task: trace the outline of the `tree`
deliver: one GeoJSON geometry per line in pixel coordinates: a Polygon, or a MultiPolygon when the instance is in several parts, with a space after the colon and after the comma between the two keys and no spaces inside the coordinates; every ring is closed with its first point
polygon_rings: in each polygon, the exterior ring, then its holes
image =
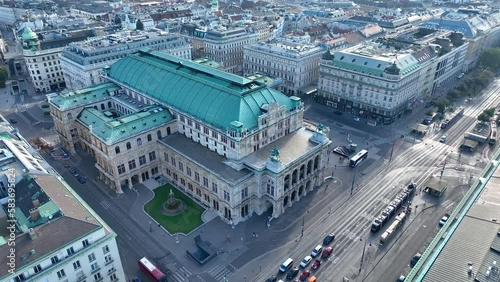
{"type": "Polygon", "coordinates": [[[7,68],[3,66],[1,66],[0,69],[0,88],[5,88],[6,84],[6,83],[8,76],[7,68]]]}
{"type": "Polygon", "coordinates": [[[486,68],[490,68],[494,71],[496,71],[500,70],[500,48],[489,48],[491,49],[486,49],[480,56],[480,61],[482,65],[486,68]]]}
{"type": "Polygon", "coordinates": [[[489,122],[491,117],[490,117],[483,112],[483,113],[480,114],[477,119],[481,122],[489,122]]]}
{"type": "Polygon", "coordinates": [[[138,21],[137,19],[136,25],[136,29],[139,30],[144,30],[144,25],[140,19],[138,21]]]}
{"type": "Polygon", "coordinates": [[[452,101],[462,96],[463,94],[462,92],[456,89],[452,89],[448,91],[447,95],[447,99],[452,100],[452,101]]]}
{"type": "Polygon", "coordinates": [[[438,108],[438,112],[444,113],[447,106],[450,105],[450,100],[446,99],[442,99],[436,102],[436,107],[438,108]]]}

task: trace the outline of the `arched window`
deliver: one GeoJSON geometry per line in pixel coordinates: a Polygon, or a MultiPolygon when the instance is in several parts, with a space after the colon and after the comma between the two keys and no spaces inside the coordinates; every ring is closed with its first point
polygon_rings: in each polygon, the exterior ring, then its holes
{"type": "Polygon", "coordinates": [[[167,127],[167,135],[170,135],[171,133],[170,127],[167,127]]]}
{"type": "Polygon", "coordinates": [[[112,102],[110,101],[108,101],[108,108],[112,108],[112,102]]]}
{"type": "Polygon", "coordinates": [[[137,146],[142,145],[142,141],[141,138],[138,138],[137,141],[137,145],[139,145],[137,146]]]}
{"type": "Polygon", "coordinates": [[[157,138],[160,139],[162,138],[162,135],[161,130],[158,130],[157,133],[157,138]]]}
{"type": "Polygon", "coordinates": [[[94,106],[95,110],[98,110],[97,106],[94,106]]]}
{"type": "Polygon", "coordinates": [[[131,145],[130,142],[127,142],[126,146],[127,150],[130,150],[131,149],[131,145]]]}
{"type": "Polygon", "coordinates": [[[105,106],[102,102],[101,105],[101,110],[105,110],[105,106]]]}
{"type": "Polygon", "coordinates": [[[121,147],[117,146],[115,148],[115,153],[118,154],[120,153],[120,148],[121,147]]]}
{"type": "Polygon", "coordinates": [[[149,141],[147,142],[152,141],[152,137],[151,134],[148,134],[147,137],[147,141],[149,141]]]}

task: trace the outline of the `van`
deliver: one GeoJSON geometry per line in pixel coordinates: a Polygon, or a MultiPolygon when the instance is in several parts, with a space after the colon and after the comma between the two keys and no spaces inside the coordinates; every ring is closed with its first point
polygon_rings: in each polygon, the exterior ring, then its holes
{"type": "Polygon", "coordinates": [[[280,267],[279,271],[283,273],[287,272],[293,265],[293,260],[290,258],[288,258],[288,259],[284,261],[284,262],[280,267]]]}
{"type": "Polygon", "coordinates": [[[314,276],[313,276],[309,278],[308,281],[309,282],[317,282],[317,278],[314,276]]]}

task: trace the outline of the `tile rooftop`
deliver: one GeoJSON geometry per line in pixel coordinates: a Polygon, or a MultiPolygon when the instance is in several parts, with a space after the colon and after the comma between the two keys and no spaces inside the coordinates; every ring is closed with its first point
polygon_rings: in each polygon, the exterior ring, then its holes
{"type": "Polygon", "coordinates": [[[86,105],[90,103],[108,99],[110,98],[110,93],[119,89],[121,89],[113,83],[109,82],[104,83],[91,86],[78,90],[65,93],[62,93],[57,96],[50,98],[50,102],[59,109],[64,110],[77,107],[86,105]]]}

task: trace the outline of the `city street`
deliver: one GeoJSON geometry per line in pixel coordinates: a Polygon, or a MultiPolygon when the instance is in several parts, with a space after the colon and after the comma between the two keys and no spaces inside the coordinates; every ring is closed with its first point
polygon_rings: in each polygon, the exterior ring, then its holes
{"type": "MultiPolygon", "coordinates": [[[[456,204],[467,189],[470,175],[477,175],[487,160],[488,146],[474,153],[459,153],[458,148],[463,140],[464,133],[476,123],[476,117],[485,109],[500,103],[500,87],[495,84],[485,94],[468,104],[463,117],[445,131],[434,129],[423,138],[415,138],[408,132],[411,125],[422,118],[426,109],[421,105],[409,115],[389,126],[370,126],[362,119],[356,122],[348,113],[341,116],[332,114],[334,110],[307,100],[305,118],[315,122],[320,122],[331,128],[330,136],[334,146],[356,143],[359,149],[369,149],[369,158],[355,169],[348,166],[347,160],[341,161],[335,153],[330,154],[327,181],[287,210],[285,214],[266,225],[268,214],[256,216],[234,228],[207,214],[206,224],[189,234],[169,234],[154,224],[142,210],[143,205],[153,196],[151,190],[141,184],[119,196],[115,195],[97,179],[93,160],[81,152],[66,161],[56,161],[49,155],[43,155],[79,194],[110,226],[118,235],[118,242],[127,279],[142,275],[137,266],[137,260],[144,255],[150,257],[168,274],[170,281],[200,281],[204,282],[237,281],[263,281],[278,272],[279,265],[288,257],[293,258],[296,266],[330,232],[336,233],[336,240],[332,243],[333,255],[314,273],[322,281],[341,281],[342,276],[354,281],[390,281],[407,272],[410,259],[416,252],[424,250],[429,240],[437,230],[439,218],[456,204]],[[444,165],[443,179],[448,180],[449,188],[439,200],[419,191],[413,202],[413,212],[397,235],[382,248],[377,245],[382,231],[372,235],[369,230],[372,220],[394,196],[412,180],[421,186],[430,175],[438,177],[444,165]],[[202,268],[186,256],[186,249],[193,248],[195,235],[199,235],[223,252],[202,268]],[[87,184],[80,184],[65,166],[77,167],[88,180],[87,184]],[[445,133],[449,139],[444,144],[437,141],[445,133]]],[[[36,125],[13,104],[1,108],[6,118],[15,117],[19,122],[14,125],[27,138],[39,136],[51,141],[56,138],[51,123],[39,108],[40,98],[28,97],[21,108],[41,123],[36,125]]]]}

